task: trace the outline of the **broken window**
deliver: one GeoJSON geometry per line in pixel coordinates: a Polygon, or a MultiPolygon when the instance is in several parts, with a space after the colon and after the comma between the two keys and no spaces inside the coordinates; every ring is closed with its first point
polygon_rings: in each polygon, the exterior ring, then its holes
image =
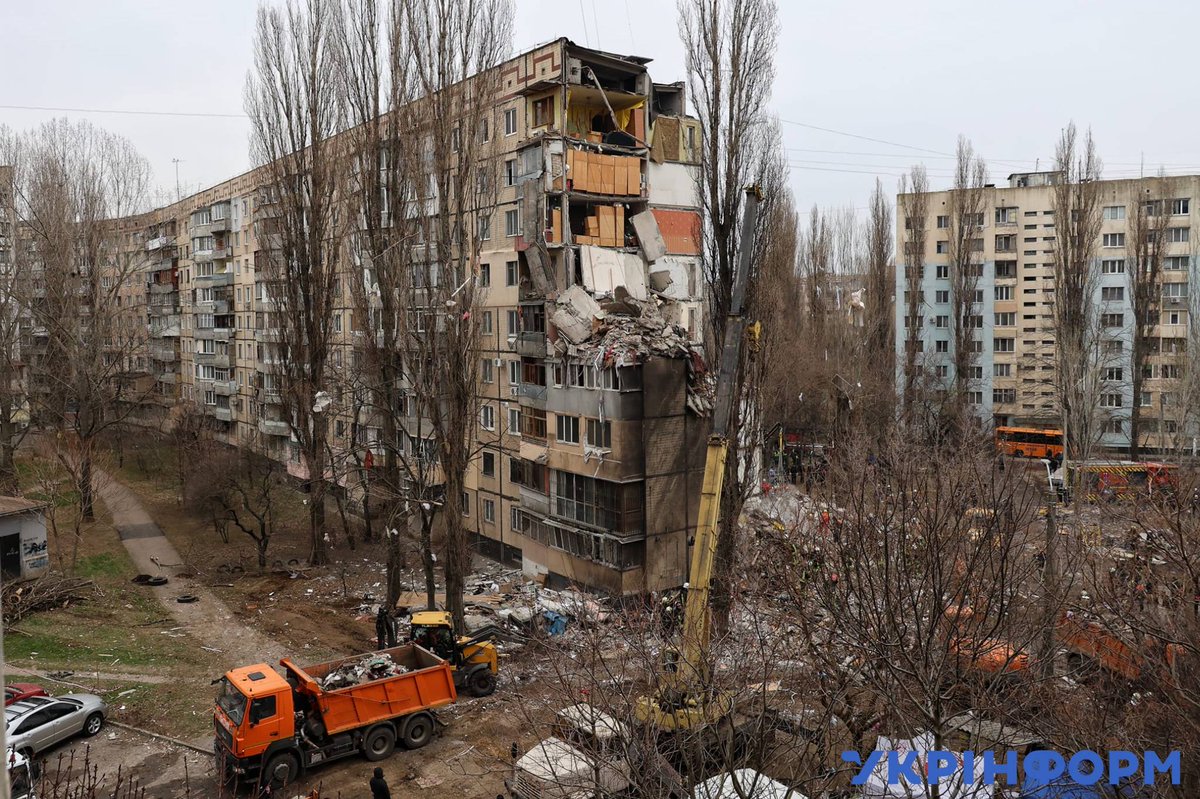
{"type": "Polygon", "coordinates": [[[551,95],[534,101],[532,110],[533,116],[533,127],[535,128],[553,125],[555,104],[554,103],[555,96],[551,95]]]}
{"type": "Polygon", "coordinates": [[[521,432],[522,436],[545,440],[546,436],[546,413],[543,409],[529,408],[523,408],[521,412],[521,432]]]}

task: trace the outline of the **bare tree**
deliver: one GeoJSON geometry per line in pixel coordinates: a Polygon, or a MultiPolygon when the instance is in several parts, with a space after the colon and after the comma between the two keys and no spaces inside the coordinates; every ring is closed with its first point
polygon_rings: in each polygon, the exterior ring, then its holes
{"type": "MultiPolygon", "coordinates": [[[[1145,198],[1139,197],[1131,210],[1125,267],[1128,283],[1129,301],[1132,312],[1131,337],[1130,379],[1133,400],[1130,411],[1129,456],[1132,461],[1140,458],[1143,430],[1143,411],[1140,399],[1154,346],[1155,333],[1160,322],[1161,300],[1161,279],[1167,241],[1167,229],[1170,216],[1168,210],[1162,207],[1167,200],[1165,181],[1153,178],[1148,184],[1145,198]]],[[[1166,432],[1160,429],[1160,436],[1166,432]]]]}
{"type": "Polygon", "coordinates": [[[338,187],[346,171],[344,147],[333,139],[344,122],[342,87],[338,79],[338,7],[334,0],[292,0],[282,7],[259,6],[257,19],[254,68],[246,84],[245,105],[252,124],[252,156],[262,172],[263,199],[259,204],[265,256],[262,263],[271,295],[280,310],[274,315],[280,334],[277,371],[282,406],[300,450],[310,492],[310,561],[317,565],[326,562],[326,441],[329,422],[326,408],[338,262],[347,216],[338,206],[338,187]]]}
{"type": "Polygon", "coordinates": [[[880,445],[891,426],[894,415],[895,381],[895,319],[892,298],[895,291],[893,242],[895,234],[892,209],[878,178],[870,199],[866,243],[865,324],[864,354],[867,366],[866,370],[874,379],[875,408],[869,415],[876,427],[880,445]]]}
{"type": "Polygon", "coordinates": [[[945,421],[949,427],[952,441],[961,442],[968,434],[969,394],[973,385],[972,368],[977,362],[974,346],[975,338],[982,326],[981,307],[976,298],[977,286],[982,275],[983,253],[984,204],[987,170],[983,159],[975,154],[970,141],[960,136],[957,147],[954,186],[949,195],[949,213],[948,248],[950,283],[950,320],[953,351],[953,371],[949,406],[951,417],[945,421]]]}
{"type": "Polygon", "coordinates": [[[9,166],[17,157],[16,137],[5,128],[0,127],[0,494],[15,495],[19,493],[14,455],[28,428],[29,406],[27,398],[21,348],[23,335],[29,323],[19,294],[23,281],[17,270],[23,266],[24,259],[16,258],[14,253],[17,212],[13,167],[9,166]]]}
{"type": "Polygon", "coordinates": [[[1098,324],[1094,299],[1096,274],[1092,263],[1102,220],[1099,182],[1102,166],[1089,131],[1080,141],[1073,122],[1064,130],[1056,149],[1057,182],[1054,187],[1056,238],[1054,253],[1054,320],[1057,337],[1054,354],[1055,382],[1063,422],[1065,457],[1070,460],[1087,459],[1100,433],[1096,399],[1099,393],[1099,371],[1097,359],[1099,347],[1098,324]]]}
{"type": "Polygon", "coordinates": [[[142,226],[138,217],[148,196],[150,166],[127,141],[83,123],[55,121],[27,134],[19,151],[16,185],[20,244],[16,250],[19,290],[29,322],[22,348],[28,360],[28,383],[37,424],[57,433],[59,458],[76,480],[82,517],[91,519],[94,505],[93,460],[101,434],[129,416],[153,387],[135,378],[139,356],[143,360],[147,329],[144,313],[122,302],[128,292],[122,290],[139,280],[146,251],[134,234],[142,226]]]}
{"type": "Polygon", "coordinates": [[[928,234],[928,179],[924,167],[919,165],[912,168],[910,174],[900,180],[899,214],[904,218],[905,236],[903,257],[904,275],[904,305],[903,402],[906,415],[912,414],[915,408],[919,383],[917,368],[920,362],[921,330],[918,324],[923,312],[923,282],[928,234]]]}

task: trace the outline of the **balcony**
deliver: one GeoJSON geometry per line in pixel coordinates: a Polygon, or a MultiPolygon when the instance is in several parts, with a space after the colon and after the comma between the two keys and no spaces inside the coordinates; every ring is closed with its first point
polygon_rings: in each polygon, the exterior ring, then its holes
{"type": "Polygon", "coordinates": [[[538,491],[534,490],[522,485],[520,488],[520,504],[521,508],[526,510],[544,515],[550,514],[550,507],[549,496],[538,491]]]}
{"type": "Polygon", "coordinates": [[[290,425],[284,421],[264,419],[260,419],[258,423],[258,428],[261,433],[265,435],[290,437],[291,433],[290,425]]]}
{"type": "Polygon", "coordinates": [[[169,246],[173,245],[173,238],[168,236],[160,236],[149,240],[146,244],[146,248],[147,252],[151,252],[165,248],[169,246]]]}
{"type": "Polygon", "coordinates": [[[209,300],[196,303],[196,310],[202,312],[210,312],[218,315],[229,314],[229,300],[209,300]]]}
{"type": "Polygon", "coordinates": [[[213,385],[213,391],[218,396],[235,396],[238,391],[238,387],[236,381],[230,380],[228,381],[216,381],[213,385]]]}
{"type": "Polygon", "coordinates": [[[519,404],[542,409],[545,409],[548,390],[546,386],[527,383],[521,383],[518,388],[517,394],[521,402],[519,404]]]}
{"type": "Polygon", "coordinates": [[[210,233],[223,233],[231,230],[231,221],[227,213],[225,217],[221,219],[212,219],[208,227],[210,233]]]}
{"type": "Polygon", "coordinates": [[[178,360],[180,354],[173,348],[169,348],[151,347],[149,351],[150,357],[153,361],[164,363],[169,363],[178,360]]]}
{"type": "Polygon", "coordinates": [[[232,411],[229,407],[215,406],[207,406],[208,409],[216,419],[223,421],[232,421],[232,411]]]}
{"type": "Polygon", "coordinates": [[[546,334],[542,332],[522,332],[515,337],[509,339],[510,349],[521,356],[535,358],[546,358],[548,353],[546,334]]]}
{"type": "Polygon", "coordinates": [[[194,354],[194,359],[197,364],[211,365],[218,368],[229,368],[231,364],[228,352],[223,354],[198,352],[194,354]]]}
{"type": "Polygon", "coordinates": [[[281,339],[281,331],[277,328],[273,328],[255,329],[254,334],[255,342],[268,343],[278,343],[281,339]]]}
{"type": "Polygon", "coordinates": [[[153,296],[157,296],[169,294],[178,291],[177,286],[173,283],[149,283],[149,293],[153,296]]]}

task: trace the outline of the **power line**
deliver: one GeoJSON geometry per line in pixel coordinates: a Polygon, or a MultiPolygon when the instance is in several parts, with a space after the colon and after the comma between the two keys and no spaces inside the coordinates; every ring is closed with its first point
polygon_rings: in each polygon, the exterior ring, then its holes
{"type": "Polygon", "coordinates": [[[149,111],[145,110],[115,109],[97,109],[15,105],[0,105],[1,110],[16,110],[105,114],[183,117],[225,118],[234,119],[247,119],[246,114],[228,114],[204,112],[149,111]]]}
{"type": "Polygon", "coordinates": [[[824,127],[794,121],[780,118],[780,122],[806,128],[876,143],[944,156],[955,157],[951,154],[941,151],[879,139],[824,127]]]}

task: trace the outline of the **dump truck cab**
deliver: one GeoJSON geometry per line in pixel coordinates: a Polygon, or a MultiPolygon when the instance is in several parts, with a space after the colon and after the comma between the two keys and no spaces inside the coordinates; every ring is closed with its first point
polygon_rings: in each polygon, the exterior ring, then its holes
{"type": "Polygon", "coordinates": [[[611,796],[620,794],[632,785],[632,770],[629,764],[627,752],[630,736],[627,726],[589,704],[582,703],[562,709],[557,713],[552,736],[538,743],[516,762],[513,776],[507,785],[510,793],[519,799],[589,799],[594,796],[611,796]]]}
{"type": "Polygon", "coordinates": [[[215,750],[238,753],[225,767],[233,775],[255,778],[254,764],[269,761],[274,749],[286,748],[295,736],[295,713],[292,688],[271,666],[262,663],[231,670],[216,683],[219,687],[214,718],[218,745],[215,750]]]}
{"type": "Polygon", "coordinates": [[[36,794],[34,790],[34,770],[29,761],[26,757],[14,749],[10,749],[8,754],[7,767],[7,778],[9,782],[9,796],[13,799],[36,799],[36,794]]]}
{"type": "Polygon", "coordinates": [[[455,638],[451,614],[444,611],[419,611],[411,615],[410,641],[431,651],[448,662],[453,670],[456,688],[465,689],[475,697],[489,696],[495,690],[498,674],[498,654],[495,646],[487,640],[499,628],[488,628],[472,636],[455,638]]]}

